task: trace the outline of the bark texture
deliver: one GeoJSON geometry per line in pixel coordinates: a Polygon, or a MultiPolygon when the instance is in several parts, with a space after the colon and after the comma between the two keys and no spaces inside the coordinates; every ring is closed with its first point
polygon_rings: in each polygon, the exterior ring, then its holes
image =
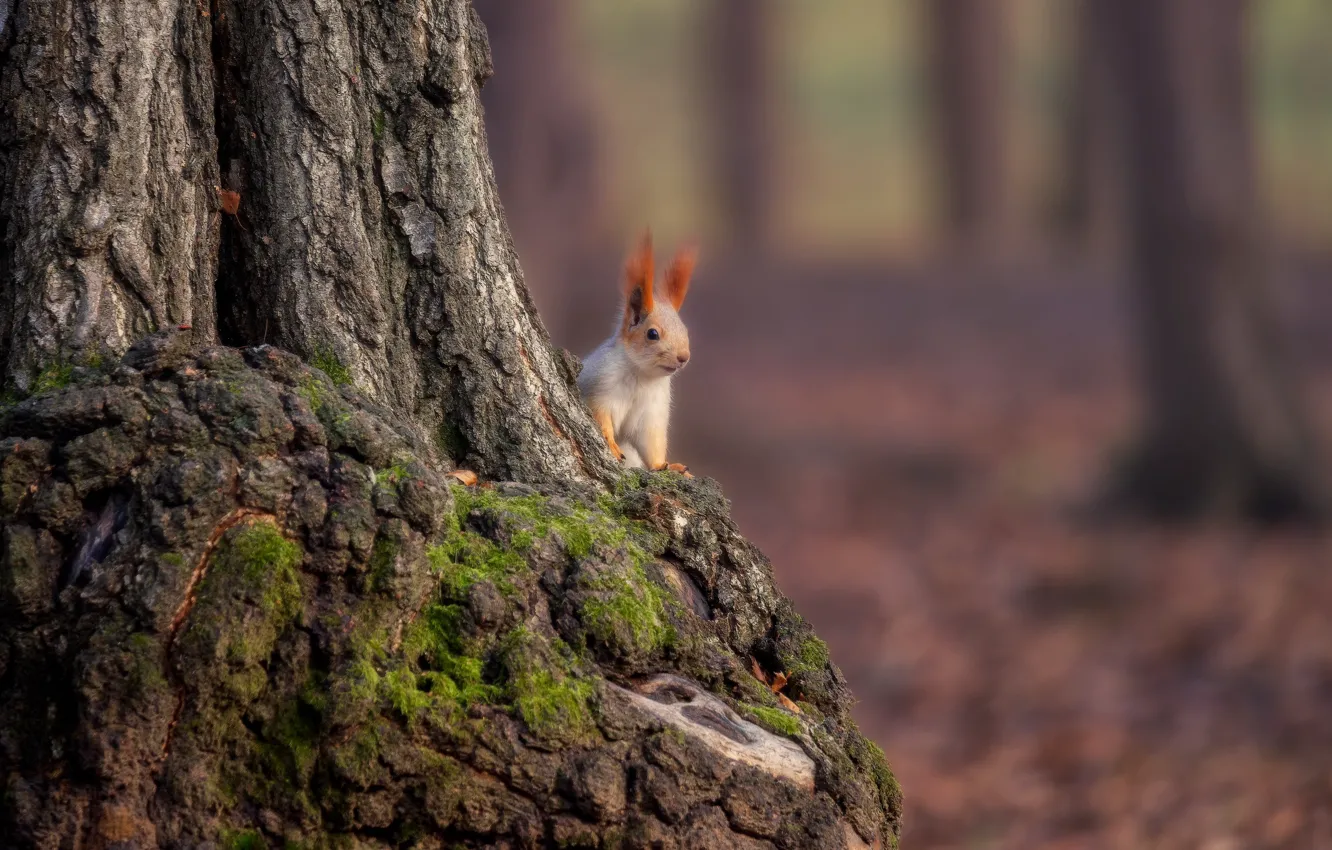
{"type": "Polygon", "coordinates": [[[0,1],[0,383],[13,390],[28,391],[44,370],[124,352],[133,340],[163,327],[187,322],[207,339],[214,335],[214,289],[218,235],[216,142],[214,136],[209,19],[192,0],[113,0],[93,5],[67,0],[24,2],[0,1]]]}
{"type": "Polygon", "coordinates": [[[226,341],[275,344],[319,363],[336,363],[370,396],[403,412],[450,458],[492,477],[532,481],[608,475],[610,459],[568,381],[569,369],[554,352],[528,296],[503,218],[488,154],[478,91],[492,70],[485,32],[470,3],[454,0],[366,4],[359,0],[237,3],[219,0],[219,132],[223,182],[243,198],[239,217],[228,224],[219,289],[219,316],[226,341]]]}
{"type": "Polygon", "coordinates": [[[167,332],[139,343],[114,368],[76,370],[69,387],[28,399],[0,415],[0,835],[14,848],[610,848],[863,848],[895,845],[901,797],[880,752],[855,730],[846,684],[819,641],[777,590],[763,555],[738,535],[715,484],[662,473],[626,476],[611,493],[591,484],[458,486],[424,463],[411,429],[368,399],[274,348],[197,348],[187,332],[167,332]],[[804,712],[790,713],[752,672],[753,666],[791,676],[785,692],[804,712]]]}
{"type": "Polygon", "coordinates": [[[1142,443],[1126,468],[1119,495],[1131,505],[1169,516],[1216,511],[1279,518],[1321,510],[1322,496],[1304,411],[1298,402],[1266,273],[1260,199],[1257,194],[1245,62],[1245,0],[1101,0],[1099,9],[1113,42],[1116,76],[1124,95],[1135,263],[1133,295],[1139,319],[1147,421],[1142,443]]]}

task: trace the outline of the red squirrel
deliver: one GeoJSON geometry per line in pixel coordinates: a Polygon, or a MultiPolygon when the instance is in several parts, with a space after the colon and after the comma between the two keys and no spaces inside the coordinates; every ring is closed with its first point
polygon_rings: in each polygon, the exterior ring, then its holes
{"type": "Polygon", "coordinates": [[[679,251],[667,270],[663,282],[663,298],[657,298],[654,289],[653,247],[650,233],[646,233],[626,263],[623,301],[614,333],[587,357],[578,379],[579,387],[613,454],[628,466],[655,470],[670,469],[692,477],[683,464],[667,462],[667,439],[671,399],[671,378],[689,362],[690,354],[689,336],[678,312],[685,299],[696,260],[696,250],[689,248],[679,251]]]}

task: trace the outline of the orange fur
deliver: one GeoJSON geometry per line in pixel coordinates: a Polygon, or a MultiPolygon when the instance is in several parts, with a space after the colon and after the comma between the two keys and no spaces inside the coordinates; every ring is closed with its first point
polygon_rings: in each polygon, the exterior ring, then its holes
{"type": "Polygon", "coordinates": [[[614,427],[610,413],[600,410],[594,409],[594,417],[604,436],[613,455],[619,460],[624,460],[624,454],[616,442],[614,431],[614,427]]]}
{"type": "Polygon", "coordinates": [[[653,291],[654,269],[652,237],[650,231],[645,231],[639,245],[626,262],[625,273],[625,312],[622,333],[626,332],[639,320],[652,312],[654,305],[653,291]]]}
{"type": "Polygon", "coordinates": [[[680,309],[686,297],[694,267],[697,261],[697,248],[693,246],[680,250],[676,255],[665,275],[665,281],[666,294],[672,305],[676,310],[680,309]]]}

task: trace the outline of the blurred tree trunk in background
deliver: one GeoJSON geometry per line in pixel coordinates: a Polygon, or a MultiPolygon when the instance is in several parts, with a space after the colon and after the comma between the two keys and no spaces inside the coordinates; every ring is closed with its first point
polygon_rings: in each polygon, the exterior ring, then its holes
{"type": "Polygon", "coordinates": [[[476,7],[486,26],[498,71],[482,93],[492,157],[501,197],[529,287],[549,327],[564,327],[572,288],[578,286],[574,276],[585,257],[598,248],[602,236],[603,189],[594,110],[576,60],[572,20],[577,7],[566,0],[477,0],[476,7]]]}
{"type": "Polygon", "coordinates": [[[1005,107],[1011,55],[1009,40],[1009,3],[1005,0],[930,0],[931,60],[937,128],[948,220],[954,238],[965,246],[985,253],[1000,247],[1007,233],[1012,204],[1005,107]]]}
{"type": "Polygon", "coordinates": [[[1124,96],[1131,224],[1135,263],[1132,293],[1139,319],[1146,430],[1117,484],[1122,503],[1165,518],[1219,511],[1272,519],[1307,514],[1321,507],[1319,476],[1292,372],[1282,355],[1282,338],[1265,272],[1261,203],[1257,190],[1245,61],[1246,0],[1102,0],[1097,4],[1112,45],[1115,74],[1124,96]]]}
{"type": "Polygon", "coordinates": [[[1102,21],[1097,13],[1096,0],[1080,0],[1074,4],[1067,36],[1072,45],[1070,90],[1065,130],[1064,177],[1058,213],[1058,225],[1079,247],[1098,258],[1105,258],[1115,253],[1122,240],[1121,223],[1124,203],[1122,117],[1112,74],[1110,54],[1102,21]]]}
{"type": "Polygon", "coordinates": [[[729,0],[708,5],[713,19],[705,25],[710,37],[706,50],[711,79],[707,88],[712,94],[710,121],[713,129],[712,179],[732,247],[746,253],[761,253],[771,235],[775,148],[771,43],[774,20],[773,0],[729,0]]]}

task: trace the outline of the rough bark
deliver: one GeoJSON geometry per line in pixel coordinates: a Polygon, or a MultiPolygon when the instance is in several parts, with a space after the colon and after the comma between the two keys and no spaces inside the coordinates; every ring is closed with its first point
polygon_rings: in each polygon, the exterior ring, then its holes
{"type": "Polygon", "coordinates": [[[68,0],[0,1],[0,385],[26,392],[45,370],[123,352],[134,339],[163,327],[188,322],[207,339],[214,334],[213,282],[215,277],[218,221],[209,20],[193,0],[120,0],[92,5],[68,0]]]}
{"type": "Polygon", "coordinates": [[[935,104],[947,220],[956,241],[983,252],[998,248],[1006,233],[1012,208],[1005,101],[1010,68],[1008,21],[1010,10],[1006,0],[932,0],[928,5],[930,15],[932,76],[936,92],[935,104]]]}
{"type": "Polygon", "coordinates": [[[1262,225],[1251,139],[1244,42],[1245,0],[1102,0],[1100,10],[1113,43],[1116,76],[1124,94],[1135,265],[1132,296],[1138,313],[1146,420],[1144,437],[1119,482],[1121,500],[1155,514],[1171,516],[1217,511],[1280,518],[1319,510],[1322,498],[1306,420],[1283,349],[1281,333],[1265,269],[1262,225]]]}
{"type": "Polygon", "coordinates": [[[712,180],[733,248],[747,252],[760,252],[765,248],[773,227],[774,205],[775,134],[773,109],[774,95],[771,43],[774,13],[772,0],[732,0],[707,6],[714,19],[708,23],[707,59],[710,75],[707,88],[711,96],[711,109],[708,117],[712,132],[712,180]]]}
{"type": "Polygon", "coordinates": [[[738,535],[715,484],[667,474],[628,475],[612,492],[575,481],[538,488],[512,483],[462,488],[425,463],[411,429],[366,398],[274,348],[196,348],[187,332],[167,332],[136,345],[116,367],[75,372],[72,386],[23,401],[0,416],[0,831],[7,847],[179,848],[612,847],[861,848],[896,844],[901,798],[881,753],[856,732],[845,682],[822,645],[777,590],[763,555],[738,535]],[[751,670],[789,674],[784,692],[804,713],[791,713],[751,670]]]}
{"type": "Polygon", "coordinates": [[[563,328],[578,309],[579,265],[602,243],[604,194],[597,127],[587,88],[576,61],[572,18],[577,8],[565,0],[482,0],[476,6],[486,26],[497,72],[483,90],[487,131],[499,192],[529,286],[548,328],[563,328]]]}
{"type": "Polygon", "coordinates": [[[335,361],[370,396],[409,415],[446,455],[491,477],[533,481],[608,474],[610,459],[568,381],[569,369],[554,353],[528,296],[500,208],[487,150],[478,90],[492,70],[485,32],[469,3],[453,0],[365,4],[361,0],[239,3],[219,0],[219,130],[223,183],[242,196],[240,215],[226,226],[219,294],[220,333],[227,342],[275,344],[318,362],[335,361]]]}

